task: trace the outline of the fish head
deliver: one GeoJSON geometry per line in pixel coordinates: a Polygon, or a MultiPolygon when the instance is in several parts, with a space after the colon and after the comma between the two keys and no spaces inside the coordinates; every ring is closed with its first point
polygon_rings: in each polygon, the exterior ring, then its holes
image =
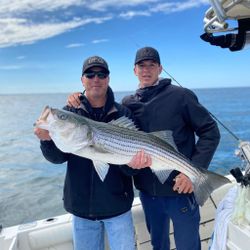
{"type": "Polygon", "coordinates": [[[53,108],[46,106],[43,111],[41,115],[35,124],[35,126],[44,129],[48,130],[50,136],[60,150],[64,152],[68,152],[73,153],[91,144],[92,140],[92,132],[91,128],[88,124],[87,120],[83,117],[76,114],[72,112],[67,111],[53,108]]]}

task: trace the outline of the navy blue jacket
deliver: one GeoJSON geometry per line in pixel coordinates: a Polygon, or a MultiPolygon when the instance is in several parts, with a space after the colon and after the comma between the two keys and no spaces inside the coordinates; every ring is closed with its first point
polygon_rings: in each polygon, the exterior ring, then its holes
{"type": "MultiPolygon", "coordinates": [[[[53,141],[41,141],[41,149],[45,158],[52,163],[59,164],[67,161],[67,170],[65,179],[63,200],[66,211],[83,218],[92,219],[100,219],[109,218],[123,213],[131,209],[134,196],[131,176],[127,175],[130,171],[129,167],[125,165],[120,166],[110,165],[109,171],[103,183],[94,169],[92,161],[88,159],[68,153],[61,152],[55,145],[53,141]]],[[[112,90],[109,87],[107,102],[101,111],[97,112],[93,109],[85,96],[82,96],[81,101],[81,108],[77,109],[66,106],[64,109],[95,120],[106,122],[116,119],[124,115],[130,117],[131,113],[128,109],[115,102],[112,90]]]]}
{"type": "MultiPolygon", "coordinates": [[[[143,131],[148,132],[167,130],[172,130],[174,140],[179,152],[189,158],[196,167],[208,168],[210,162],[216,149],[220,139],[220,134],[216,123],[212,118],[209,113],[198,101],[197,97],[191,90],[173,85],[170,79],[161,79],[158,85],[152,86],[137,90],[135,95],[128,96],[123,99],[122,103],[131,110],[137,123],[143,131]]],[[[173,178],[179,173],[174,170],[165,183],[161,184],[149,168],[144,168],[134,178],[136,188],[149,194],[162,196],[171,195],[178,195],[178,193],[172,190],[173,184],[173,178]]]]}

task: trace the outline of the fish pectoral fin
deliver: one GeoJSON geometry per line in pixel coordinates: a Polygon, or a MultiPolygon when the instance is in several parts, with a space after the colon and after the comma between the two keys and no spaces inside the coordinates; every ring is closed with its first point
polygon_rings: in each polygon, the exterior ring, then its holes
{"type": "Polygon", "coordinates": [[[174,169],[170,169],[164,170],[155,169],[151,167],[152,172],[156,175],[158,179],[162,184],[166,181],[170,174],[174,169]]]}
{"type": "Polygon", "coordinates": [[[105,162],[94,160],[93,159],[93,164],[98,175],[103,182],[108,172],[109,168],[109,164],[105,162]]]}

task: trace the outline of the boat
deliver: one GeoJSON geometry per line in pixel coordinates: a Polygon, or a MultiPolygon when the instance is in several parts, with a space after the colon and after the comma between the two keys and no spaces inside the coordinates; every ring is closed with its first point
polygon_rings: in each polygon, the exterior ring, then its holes
{"type": "MultiPolygon", "coordinates": [[[[71,216],[70,214],[65,214],[63,215],[49,218],[25,224],[18,225],[6,228],[3,228],[0,234],[0,250],[73,250],[71,216]]],[[[200,230],[202,250],[205,250],[209,248],[212,233],[214,227],[216,210],[219,203],[224,196],[231,187],[238,184],[236,184],[235,180],[230,184],[225,185],[214,191],[206,202],[201,208],[201,215],[200,230]]],[[[138,250],[151,250],[150,237],[147,231],[144,218],[144,215],[140,201],[138,197],[136,197],[133,203],[132,212],[134,221],[135,235],[136,241],[135,243],[138,250]]],[[[242,227],[229,222],[228,227],[227,241],[226,245],[228,250],[249,250],[250,242],[250,225],[242,227]]],[[[170,236],[171,242],[171,250],[176,250],[173,235],[173,228],[171,224],[170,236]]],[[[106,249],[108,250],[108,244],[106,239],[106,249]]],[[[231,176],[227,177],[233,180],[231,176]]]]}
{"type": "MultiPolygon", "coordinates": [[[[73,250],[72,233],[72,216],[68,214],[58,216],[44,219],[25,224],[4,228],[0,228],[0,250],[73,250]]],[[[205,41],[224,48],[228,48],[232,51],[243,50],[250,41],[250,0],[244,0],[237,1],[233,0],[210,0],[212,6],[206,13],[204,19],[205,25],[204,27],[206,34],[201,38],[205,41]],[[234,33],[221,39],[213,34],[217,32],[225,32],[232,31],[226,21],[228,19],[233,19],[238,21],[238,34],[234,33]],[[227,44],[223,44],[222,39],[225,43],[226,39],[232,39],[227,44]]],[[[212,241],[211,237],[214,231],[216,213],[218,206],[228,192],[234,186],[241,185],[231,176],[226,176],[233,181],[231,184],[227,184],[214,191],[204,205],[200,208],[201,214],[200,230],[202,250],[208,249],[212,241]]],[[[227,227],[226,244],[226,250],[249,250],[250,242],[250,224],[240,225],[229,220],[227,227]]],[[[133,202],[132,213],[133,215],[136,240],[135,244],[138,250],[148,250],[152,249],[150,238],[146,228],[143,210],[139,199],[137,196],[133,202]]],[[[247,167],[243,176],[249,176],[249,180],[248,189],[250,185],[250,143],[239,141],[239,156],[245,160],[247,167]]],[[[173,234],[173,227],[171,226],[170,234],[171,244],[171,250],[176,249],[173,234]]],[[[106,239],[106,249],[109,249],[108,244],[106,239]]]]}

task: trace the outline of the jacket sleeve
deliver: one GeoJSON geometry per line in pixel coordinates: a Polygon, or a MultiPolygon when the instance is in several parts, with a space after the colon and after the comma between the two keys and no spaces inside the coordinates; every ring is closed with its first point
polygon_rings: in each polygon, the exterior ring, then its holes
{"type": "Polygon", "coordinates": [[[53,141],[52,140],[50,141],[40,141],[40,147],[44,157],[49,161],[55,164],[59,164],[63,163],[68,160],[69,154],[67,153],[65,153],[58,149],[53,141]]]}
{"type": "Polygon", "coordinates": [[[120,165],[120,167],[119,165],[120,169],[123,173],[124,174],[128,176],[133,176],[139,173],[140,170],[138,169],[134,169],[130,167],[127,165],[120,165]]]}
{"type": "Polygon", "coordinates": [[[184,112],[184,116],[189,125],[195,133],[196,137],[196,142],[194,151],[192,155],[191,160],[194,164],[194,165],[199,167],[208,168],[209,164],[211,161],[220,140],[220,133],[217,124],[206,109],[199,103],[197,98],[195,94],[191,91],[186,89],[184,100],[184,106],[185,104],[184,112]]]}

